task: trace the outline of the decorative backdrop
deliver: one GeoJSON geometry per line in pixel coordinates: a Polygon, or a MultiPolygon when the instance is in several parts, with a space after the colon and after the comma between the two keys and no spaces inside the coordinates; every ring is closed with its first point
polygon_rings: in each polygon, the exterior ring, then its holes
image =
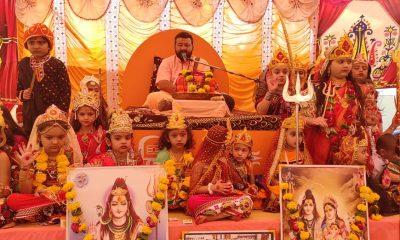
{"type": "MultiPolygon", "coordinates": [[[[277,47],[287,48],[281,24],[285,24],[294,56],[314,61],[316,52],[315,45],[317,38],[327,31],[351,1],[347,0],[281,0],[277,1],[267,0],[156,0],[52,0],[0,0],[0,27],[7,23],[8,29],[0,29],[1,36],[20,37],[26,27],[36,22],[43,22],[55,31],[57,45],[54,54],[68,65],[68,69],[74,93],[78,88],[80,79],[85,75],[101,75],[103,93],[112,106],[118,103],[119,82],[123,77],[126,65],[130,57],[140,44],[150,36],[160,31],[176,28],[187,30],[195,33],[210,43],[220,55],[227,69],[245,74],[251,77],[257,77],[267,64],[273,51],[277,47]],[[281,16],[278,16],[278,8],[281,16]]],[[[15,99],[16,71],[15,44],[8,44],[3,48],[1,57],[7,61],[0,67],[0,96],[15,99]]],[[[254,111],[253,100],[254,82],[231,75],[229,93],[236,99],[237,105],[241,110],[254,111]]],[[[396,20],[400,19],[400,11],[394,7],[400,5],[400,0],[378,0],[385,10],[396,20]]],[[[29,55],[19,40],[18,49],[18,60],[29,55]]]]}

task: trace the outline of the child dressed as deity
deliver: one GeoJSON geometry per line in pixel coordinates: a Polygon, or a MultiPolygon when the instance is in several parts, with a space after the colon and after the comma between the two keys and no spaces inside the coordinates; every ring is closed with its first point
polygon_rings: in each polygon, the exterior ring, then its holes
{"type": "Polygon", "coordinates": [[[226,148],[228,130],[222,126],[216,125],[209,130],[195,158],[190,179],[190,191],[187,209],[187,213],[195,218],[196,224],[228,218],[237,221],[243,218],[248,217],[251,213],[253,203],[250,197],[245,194],[238,194],[234,191],[234,187],[240,180],[231,173],[228,159],[226,157],[226,148]]]}
{"type": "Polygon", "coordinates": [[[179,112],[174,112],[170,117],[165,129],[162,133],[159,142],[159,149],[161,149],[158,153],[155,161],[160,164],[164,164],[169,180],[170,187],[168,191],[168,205],[170,209],[173,209],[186,206],[186,202],[188,194],[190,179],[190,171],[192,166],[193,158],[191,151],[193,144],[193,136],[190,128],[186,123],[183,115],[179,112]]]}
{"type": "Polygon", "coordinates": [[[299,159],[296,159],[296,146],[297,142],[296,137],[296,119],[293,114],[290,118],[286,118],[282,123],[279,137],[278,141],[277,148],[272,156],[274,156],[271,166],[267,175],[267,186],[270,192],[271,192],[269,201],[267,203],[266,211],[275,212],[279,212],[279,164],[312,164],[312,160],[303,141],[303,137],[304,121],[302,117],[299,117],[299,137],[298,141],[299,145],[299,159]]]}
{"type": "Polygon", "coordinates": [[[22,101],[23,105],[22,109],[23,113],[23,124],[25,132],[29,134],[36,118],[46,110],[50,105],[54,104],[64,112],[68,112],[70,102],[71,88],[66,68],[63,62],[54,57],[50,57],[50,52],[53,46],[53,34],[47,26],[41,23],[37,23],[30,27],[23,35],[23,42],[24,46],[33,55],[23,58],[18,65],[18,73],[17,96],[22,101]]]}
{"type": "Polygon", "coordinates": [[[89,160],[87,166],[127,166],[142,165],[143,162],[140,156],[134,153],[132,144],[133,132],[132,125],[133,121],[130,117],[128,113],[120,109],[112,113],[110,121],[109,127],[106,134],[106,142],[110,149],[105,153],[96,156],[89,160]]]}
{"type": "Polygon", "coordinates": [[[86,164],[89,160],[98,155],[106,152],[107,148],[106,147],[105,137],[106,133],[100,119],[99,110],[100,105],[99,98],[98,94],[91,92],[86,93],[80,92],[75,97],[73,100],[71,122],[71,124],[76,133],[79,143],[80,147],[83,157],[83,163],[86,164]]]}
{"type": "Polygon", "coordinates": [[[102,94],[101,89],[100,80],[95,77],[92,75],[90,76],[85,76],[80,82],[80,91],[85,94],[92,92],[98,94],[99,101],[99,105],[98,112],[99,119],[103,128],[103,129],[107,129],[108,125],[107,120],[107,112],[108,107],[107,103],[102,94]]]}
{"type": "Polygon", "coordinates": [[[66,114],[59,109],[55,105],[51,105],[45,112],[37,118],[33,127],[28,147],[21,147],[20,154],[16,155],[21,168],[19,175],[19,181],[20,193],[14,193],[9,196],[7,200],[7,204],[12,210],[16,212],[14,219],[19,219],[39,221],[48,221],[51,223],[65,213],[65,208],[63,203],[65,202],[65,193],[62,189],[67,179],[67,171],[69,166],[82,166],[82,156],[79,150],[79,146],[74,132],[68,122],[66,114]]]}
{"type": "Polygon", "coordinates": [[[251,159],[253,143],[251,135],[247,131],[245,128],[243,131],[235,135],[233,139],[230,147],[229,156],[229,161],[231,165],[232,169],[232,174],[238,176],[236,178],[240,180],[232,185],[237,190],[251,196],[253,199],[257,197],[258,188],[255,184],[255,179],[253,171],[253,167],[251,159]]]}

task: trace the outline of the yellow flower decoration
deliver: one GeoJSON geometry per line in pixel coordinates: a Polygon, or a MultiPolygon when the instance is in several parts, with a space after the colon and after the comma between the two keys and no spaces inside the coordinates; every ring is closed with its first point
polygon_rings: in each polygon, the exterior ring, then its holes
{"type": "Polygon", "coordinates": [[[367,206],[364,204],[358,204],[357,207],[358,210],[361,211],[366,212],[367,210],[367,206]]]}
{"type": "Polygon", "coordinates": [[[284,190],[289,188],[289,184],[285,182],[282,182],[279,184],[280,188],[280,189],[284,190]]]}
{"type": "Polygon", "coordinates": [[[296,219],[300,217],[299,212],[298,211],[294,213],[289,215],[290,218],[292,219],[296,219]]]}
{"type": "Polygon", "coordinates": [[[190,153],[184,153],[183,156],[184,163],[187,167],[188,166],[193,162],[194,158],[192,154],[193,153],[188,152],[190,153]]]}
{"type": "Polygon", "coordinates": [[[355,219],[355,220],[360,222],[365,223],[365,218],[360,216],[356,216],[355,219]]]}
{"type": "Polygon", "coordinates": [[[39,183],[42,183],[46,181],[47,175],[45,173],[37,172],[35,175],[35,181],[39,183]]]}
{"type": "Polygon", "coordinates": [[[372,191],[369,187],[365,186],[361,186],[360,189],[360,193],[372,193],[372,191]]]}
{"type": "Polygon", "coordinates": [[[170,187],[172,187],[170,188],[174,190],[178,189],[178,184],[176,182],[172,182],[170,187]]]}
{"type": "Polygon", "coordinates": [[[380,199],[380,195],[374,192],[373,191],[372,195],[374,199],[374,201],[379,201],[380,199]]]}
{"type": "Polygon", "coordinates": [[[185,77],[186,81],[192,81],[193,80],[193,76],[191,75],[189,75],[185,77]]]}
{"type": "Polygon", "coordinates": [[[371,217],[372,220],[376,221],[380,221],[382,219],[382,215],[378,214],[372,214],[371,217]]]}
{"type": "Polygon", "coordinates": [[[48,156],[47,155],[44,151],[43,149],[40,154],[35,158],[36,163],[42,163],[47,161],[48,160],[48,156]]]}
{"type": "Polygon", "coordinates": [[[151,213],[150,218],[154,223],[157,223],[158,221],[158,217],[156,215],[152,214],[151,213]]]}
{"type": "Polygon", "coordinates": [[[65,184],[64,184],[62,188],[63,191],[66,192],[70,191],[74,186],[74,183],[73,182],[69,182],[65,184]]]}
{"type": "Polygon", "coordinates": [[[184,191],[180,191],[178,195],[181,199],[186,200],[188,198],[188,194],[184,191]]]}
{"type": "Polygon", "coordinates": [[[297,209],[297,203],[293,201],[291,201],[287,204],[287,208],[290,210],[294,210],[297,209]]]}
{"type": "Polygon", "coordinates": [[[86,231],[87,229],[87,224],[83,223],[84,224],[80,224],[79,228],[79,232],[86,231]]]}
{"type": "Polygon", "coordinates": [[[300,234],[300,239],[305,240],[309,239],[310,237],[310,233],[307,231],[301,231],[300,234]]]}
{"type": "Polygon", "coordinates": [[[283,199],[285,200],[289,200],[289,201],[293,200],[293,194],[289,193],[287,193],[283,195],[283,199]]]}
{"type": "Polygon", "coordinates": [[[160,203],[153,201],[151,204],[152,209],[155,211],[161,211],[162,207],[162,205],[160,203]]]}
{"type": "Polygon", "coordinates": [[[73,211],[79,208],[80,207],[80,203],[79,202],[73,202],[75,203],[70,203],[67,205],[67,209],[70,211],[73,211]]]}
{"type": "Polygon", "coordinates": [[[174,175],[176,171],[176,168],[173,166],[165,166],[165,168],[167,175],[174,175]]]}
{"type": "Polygon", "coordinates": [[[84,238],[82,239],[85,240],[93,240],[93,235],[91,234],[86,234],[84,238]]]}
{"type": "Polygon", "coordinates": [[[142,233],[144,233],[146,235],[150,235],[152,231],[152,229],[148,226],[146,225],[142,227],[142,233]]]}
{"type": "Polygon", "coordinates": [[[67,161],[69,166],[69,161],[66,155],[65,154],[61,154],[56,156],[56,160],[58,164],[61,163],[66,164],[67,161]]]}
{"type": "Polygon", "coordinates": [[[165,198],[165,194],[162,192],[158,192],[158,194],[157,192],[155,196],[156,198],[156,199],[160,200],[164,200],[165,198]]]}
{"type": "Polygon", "coordinates": [[[182,186],[188,187],[189,189],[190,185],[190,177],[185,177],[182,183],[182,186]]]}
{"type": "Polygon", "coordinates": [[[159,189],[160,191],[164,191],[168,189],[168,186],[165,184],[159,183],[159,189]]]}
{"type": "Polygon", "coordinates": [[[36,165],[36,169],[40,171],[45,171],[47,168],[48,167],[47,162],[38,162],[36,165]]]}
{"type": "Polygon", "coordinates": [[[72,216],[71,221],[73,223],[79,223],[80,221],[80,216],[72,216]]]}
{"type": "Polygon", "coordinates": [[[361,231],[357,225],[353,224],[350,225],[352,226],[350,226],[352,230],[358,233],[362,232],[361,231]]]}
{"type": "Polygon", "coordinates": [[[161,177],[159,180],[160,183],[164,184],[168,184],[169,182],[168,178],[164,177],[161,177]]]}
{"type": "Polygon", "coordinates": [[[208,77],[213,77],[213,73],[211,71],[207,71],[206,70],[205,75],[208,79],[208,77]]]}
{"type": "Polygon", "coordinates": [[[359,240],[359,238],[356,234],[352,233],[351,232],[348,239],[351,240],[359,240]]]}
{"type": "Polygon", "coordinates": [[[65,196],[67,198],[65,199],[72,200],[77,196],[77,192],[74,190],[67,192],[65,196]]]}
{"type": "Polygon", "coordinates": [[[56,194],[62,189],[60,187],[53,185],[49,187],[48,186],[47,190],[54,194],[56,194]]]}
{"type": "Polygon", "coordinates": [[[298,220],[297,225],[300,230],[304,230],[305,225],[304,224],[303,222],[299,221],[298,220]]]}

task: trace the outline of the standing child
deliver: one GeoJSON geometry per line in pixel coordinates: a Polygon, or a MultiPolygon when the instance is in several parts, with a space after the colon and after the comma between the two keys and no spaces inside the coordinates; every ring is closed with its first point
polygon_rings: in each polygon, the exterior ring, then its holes
{"type": "Polygon", "coordinates": [[[19,176],[20,193],[14,193],[9,196],[7,200],[7,204],[16,214],[15,219],[24,219],[29,220],[54,222],[59,216],[65,214],[65,195],[61,189],[66,182],[68,167],[73,164],[79,167],[82,163],[82,157],[79,150],[79,146],[74,131],[70,126],[64,112],[52,105],[45,112],[37,118],[33,127],[28,147],[19,149],[21,154],[17,156],[21,169],[19,176]]]}
{"type": "Polygon", "coordinates": [[[159,141],[159,149],[161,149],[158,153],[155,161],[160,164],[164,164],[167,171],[168,179],[169,177],[171,187],[168,191],[168,202],[169,210],[186,206],[186,202],[190,179],[190,172],[194,158],[191,152],[193,145],[193,136],[190,127],[185,122],[184,116],[179,112],[174,112],[170,117],[165,129],[162,134],[159,141]]]}
{"type": "Polygon", "coordinates": [[[68,112],[70,101],[71,89],[69,79],[65,65],[58,59],[50,56],[50,52],[53,46],[53,34],[49,28],[43,24],[37,23],[30,27],[23,35],[24,43],[25,48],[29,50],[32,56],[23,58],[18,65],[18,75],[17,96],[23,103],[22,112],[23,110],[23,126],[27,135],[31,132],[35,119],[46,110],[49,106],[53,104],[63,111],[68,112]]]}
{"type": "Polygon", "coordinates": [[[99,155],[89,160],[89,166],[127,166],[142,165],[143,163],[142,159],[137,155],[135,155],[132,144],[133,132],[132,125],[133,121],[128,114],[128,113],[122,110],[117,110],[116,112],[112,113],[109,128],[106,134],[106,139],[107,145],[111,148],[107,152],[99,155]]]}
{"type": "Polygon", "coordinates": [[[105,137],[106,134],[104,130],[100,120],[99,109],[99,98],[97,94],[92,92],[84,93],[80,92],[74,99],[72,109],[71,124],[77,136],[80,147],[83,157],[83,163],[85,164],[92,158],[102,153],[106,152],[106,148],[105,137]]]}
{"type": "Polygon", "coordinates": [[[267,176],[267,187],[271,193],[270,198],[267,204],[266,211],[275,212],[279,212],[279,164],[312,164],[312,160],[303,141],[304,121],[302,117],[299,117],[299,158],[300,159],[296,160],[296,119],[293,114],[290,118],[286,118],[282,123],[279,137],[276,152],[271,156],[274,156],[272,163],[267,176]]]}

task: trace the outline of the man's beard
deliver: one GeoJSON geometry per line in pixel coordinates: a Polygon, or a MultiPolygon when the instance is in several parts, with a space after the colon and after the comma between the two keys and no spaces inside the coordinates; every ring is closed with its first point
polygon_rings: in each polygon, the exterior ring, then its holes
{"type": "Polygon", "coordinates": [[[180,52],[175,51],[177,57],[182,61],[184,61],[182,54],[183,53],[187,54],[186,55],[186,59],[187,59],[191,58],[192,54],[192,52],[184,51],[178,51],[180,52]]]}

